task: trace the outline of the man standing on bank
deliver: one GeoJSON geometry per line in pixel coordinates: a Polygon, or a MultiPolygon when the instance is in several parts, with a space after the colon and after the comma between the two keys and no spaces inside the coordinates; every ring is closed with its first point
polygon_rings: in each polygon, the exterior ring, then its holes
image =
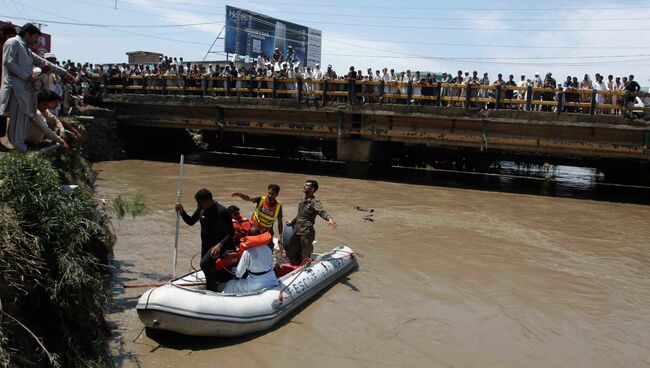
{"type": "Polygon", "coordinates": [[[279,185],[275,184],[268,184],[268,194],[265,196],[261,196],[251,197],[243,193],[237,192],[230,194],[234,197],[236,196],[246,201],[254,202],[257,205],[251,217],[251,223],[260,229],[261,233],[268,231],[274,236],[273,226],[277,219],[279,246],[283,247],[283,226],[282,221],[283,219],[282,206],[276,199],[279,193],[280,189],[279,185]]]}
{"type": "Polygon", "coordinates": [[[186,213],[181,203],[176,203],[175,208],[177,212],[181,215],[185,223],[192,226],[198,221],[200,221],[201,227],[201,258],[200,265],[206,277],[206,287],[208,290],[217,291],[217,281],[221,282],[228,281],[224,279],[219,281],[215,266],[215,259],[225,257],[227,250],[234,250],[234,245],[233,241],[234,231],[231,216],[226,208],[213,200],[211,192],[206,189],[201,189],[195,195],[195,199],[197,203],[197,208],[194,213],[190,216],[186,213]]]}
{"type": "Polygon", "coordinates": [[[337,225],[334,219],[323,207],[320,201],[313,195],[318,189],[318,182],[315,180],[307,180],[303,188],[304,195],[299,202],[297,216],[286,224],[294,226],[294,231],[287,255],[292,265],[300,265],[306,259],[310,258],[313,251],[313,243],[315,236],[314,224],[317,215],[327,221],[330,228],[336,229],[337,225]]]}
{"type": "MultiPolygon", "coordinates": [[[[7,40],[17,35],[15,27],[12,25],[4,25],[0,30],[0,82],[2,79],[2,54],[1,49],[5,42],[7,40]]],[[[4,137],[6,133],[7,129],[7,116],[1,115],[0,118],[0,138],[4,137]]],[[[0,142],[0,151],[8,151],[10,150],[0,142]]]]}
{"type": "Polygon", "coordinates": [[[10,117],[8,137],[14,148],[20,151],[26,151],[25,139],[28,129],[31,124],[30,117],[35,116],[37,106],[36,89],[27,87],[39,79],[33,75],[33,67],[49,67],[49,69],[74,84],[74,77],[58,66],[42,58],[28,48],[38,41],[42,33],[35,25],[28,23],[21,28],[18,36],[8,39],[3,46],[2,69],[2,81],[0,89],[0,116],[9,113],[10,117]]]}

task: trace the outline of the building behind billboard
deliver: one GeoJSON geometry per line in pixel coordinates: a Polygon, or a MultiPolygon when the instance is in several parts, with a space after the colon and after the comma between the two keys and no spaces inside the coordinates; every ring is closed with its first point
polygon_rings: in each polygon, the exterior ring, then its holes
{"type": "Polygon", "coordinates": [[[288,47],[292,46],[300,63],[309,67],[314,67],[316,63],[320,63],[321,55],[321,45],[322,31],[296,24],[235,7],[226,6],[226,19],[225,52],[244,56],[255,57],[262,53],[271,56],[274,52],[275,48],[279,48],[286,57],[288,47]]]}

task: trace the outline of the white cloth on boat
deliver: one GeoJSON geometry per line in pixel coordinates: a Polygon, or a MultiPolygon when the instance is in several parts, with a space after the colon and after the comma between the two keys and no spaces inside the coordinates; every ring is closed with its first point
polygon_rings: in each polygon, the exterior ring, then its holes
{"type": "Polygon", "coordinates": [[[262,245],[244,251],[237,267],[235,276],[238,278],[227,282],[224,289],[224,293],[248,293],[257,291],[266,288],[278,285],[278,281],[273,270],[274,266],[272,251],[268,246],[262,245]],[[261,275],[255,275],[250,272],[259,273],[269,271],[261,275]],[[247,270],[249,272],[246,278],[242,278],[247,270]]]}

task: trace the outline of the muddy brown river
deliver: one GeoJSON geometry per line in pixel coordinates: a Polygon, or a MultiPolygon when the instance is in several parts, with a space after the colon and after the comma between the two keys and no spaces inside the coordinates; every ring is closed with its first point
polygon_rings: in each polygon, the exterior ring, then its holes
{"type": "MultiPolygon", "coordinates": [[[[305,179],[314,178],[321,183],[317,195],[339,224],[338,230],[328,229],[324,220],[317,219],[316,251],[325,251],[344,243],[366,256],[359,260],[360,267],[268,332],[240,338],[200,338],[144,331],[134,308],[144,289],[122,289],[121,284],[161,283],[171,278],[176,216],[173,210],[177,190],[178,164],[149,161],[131,160],[96,164],[99,194],[107,198],[144,192],[150,213],[134,219],[126,218],[113,224],[117,235],[113,292],[115,306],[108,316],[113,329],[111,349],[117,367],[517,367],[650,367],[650,206],[634,204],[419,185],[212,166],[185,165],[183,204],[194,209],[193,194],[202,187],[210,189],[222,205],[236,204],[248,215],[254,206],[228,195],[235,190],[255,195],[264,193],[269,182],[280,184],[285,217],[293,218],[305,179]],[[373,207],[373,221],[362,219],[368,213],[355,210],[356,205],[373,207]]],[[[190,227],[181,222],[178,273],[189,271],[191,257],[200,250],[199,225],[190,227]]]]}

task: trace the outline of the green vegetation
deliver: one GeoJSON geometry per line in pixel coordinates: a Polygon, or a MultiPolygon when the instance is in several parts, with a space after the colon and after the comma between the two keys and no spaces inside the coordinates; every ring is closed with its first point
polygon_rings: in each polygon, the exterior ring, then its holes
{"type": "Polygon", "coordinates": [[[110,208],[111,212],[115,213],[116,217],[120,219],[126,216],[126,214],[131,214],[134,219],[137,215],[142,215],[147,213],[147,208],[143,201],[144,197],[144,193],[138,192],[133,199],[129,200],[125,200],[122,196],[119,196],[112,201],[110,208]]]}
{"type": "Polygon", "coordinates": [[[103,310],[110,298],[104,286],[109,274],[108,261],[115,238],[110,230],[107,211],[116,213],[118,217],[127,213],[138,214],[146,212],[140,193],[133,201],[125,201],[120,197],[107,206],[101,206],[92,194],[94,177],[81,153],[75,150],[64,155],[56,152],[47,153],[45,158],[34,153],[23,154],[14,153],[0,157],[0,367],[42,366],[83,367],[104,367],[111,366],[105,343],[109,333],[104,317],[103,310]],[[61,187],[62,183],[79,185],[76,189],[67,194],[61,187]]]}

